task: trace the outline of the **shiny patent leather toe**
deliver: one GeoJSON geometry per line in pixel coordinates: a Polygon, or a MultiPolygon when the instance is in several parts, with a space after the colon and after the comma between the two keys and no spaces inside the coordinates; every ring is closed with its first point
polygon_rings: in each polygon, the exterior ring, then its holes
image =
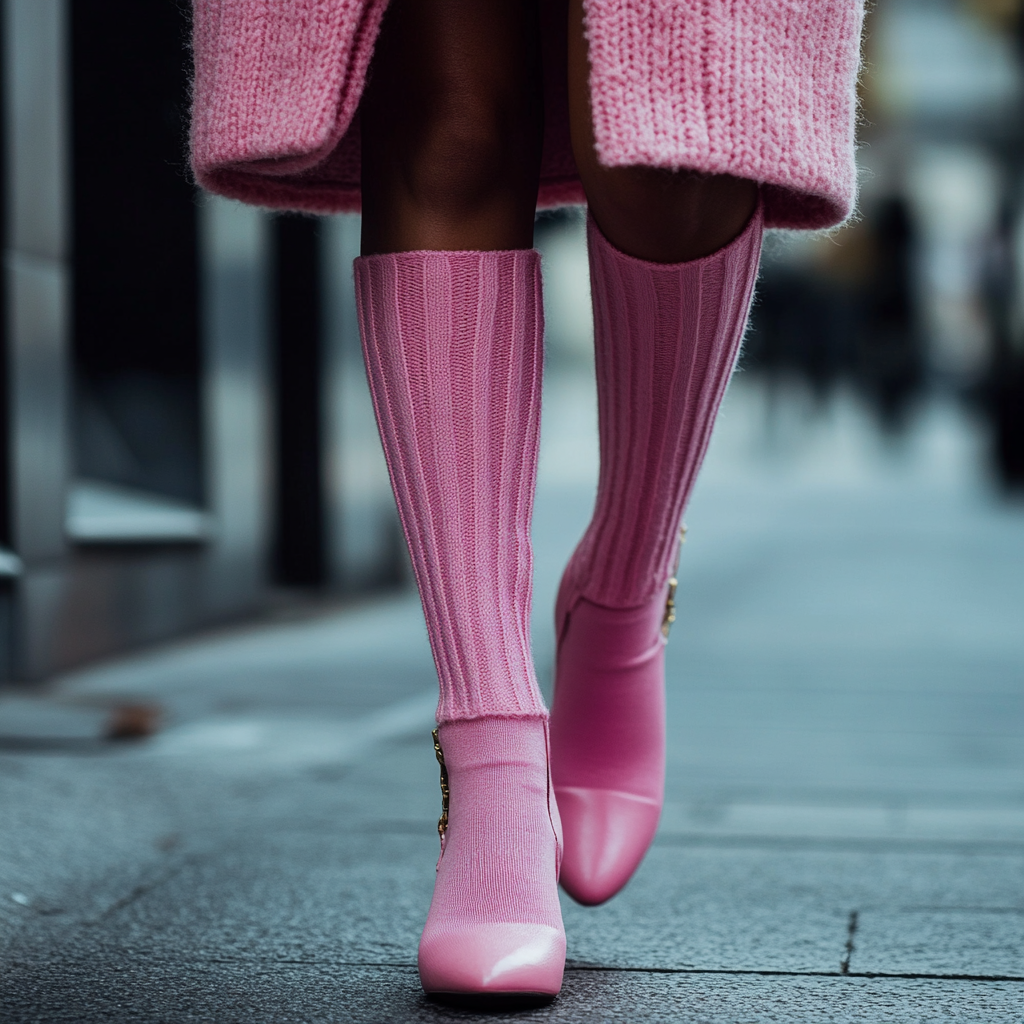
{"type": "Polygon", "coordinates": [[[608,900],[623,888],[638,867],[655,835],[661,810],[661,801],[629,793],[578,787],[556,787],[555,791],[562,821],[565,849],[561,866],[560,885],[574,900],[585,905],[598,905],[608,900]]]}
{"type": "Polygon", "coordinates": [[[526,923],[484,923],[459,928],[453,931],[425,931],[420,942],[418,961],[423,990],[432,995],[507,995],[556,996],[561,988],[565,957],[565,934],[552,926],[526,923]]]}

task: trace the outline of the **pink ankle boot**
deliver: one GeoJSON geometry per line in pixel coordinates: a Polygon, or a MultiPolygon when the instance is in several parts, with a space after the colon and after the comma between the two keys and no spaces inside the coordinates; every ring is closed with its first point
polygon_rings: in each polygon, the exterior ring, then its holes
{"type": "Polygon", "coordinates": [[[566,946],[557,893],[559,846],[557,816],[547,768],[547,725],[542,719],[488,719],[447,723],[438,729],[449,798],[446,823],[442,815],[442,849],[433,899],[420,943],[418,961],[423,988],[430,994],[486,994],[554,996],[561,988],[566,946]]]}
{"type": "Polygon", "coordinates": [[[563,579],[556,608],[557,650],[554,698],[551,719],[553,781],[565,835],[565,851],[560,884],[578,902],[592,906],[606,901],[627,883],[653,840],[662,808],[665,775],[664,602],[651,601],[639,607],[623,610],[603,607],[577,594],[569,571],[563,579]]]}
{"type": "Polygon", "coordinates": [[[368,376],[387,462],[418,585],[440,683],[439,740],[447,766],[451,802],[432,904],[420,946],[419,963],[423,988],[431,994],[553,996],[560,988],[566,946],[557,893],[560,837],[548,765],[547,712],[536,684],[529,639],[532,568],[530,529],[537,460],[543,331],[538,253],[530,251],[501,252],[418,252],[366,257],[355,262],[357,296],[368,376]]]}
{"type": "Polygon", "coordinates": [[[632,258],[613,248],[590,219],[588,232],[595,324],[601,468],[595,513],[563,576],[556,608],[556,674],[551,724],[552,774],[564,832],[561,884],[579,903],[599,904],[617,893],[633,874],[654,838],[663,800],[665,764],[664,648],[671,619],[680,521],[738,353],[756,277],[762,230],[760,206],[741,235],[717,253],[688,263],[663,266],[632,258]]]}

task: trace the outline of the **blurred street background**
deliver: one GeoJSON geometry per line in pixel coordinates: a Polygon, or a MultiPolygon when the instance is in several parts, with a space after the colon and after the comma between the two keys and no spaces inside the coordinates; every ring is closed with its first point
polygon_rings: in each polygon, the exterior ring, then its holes
{"type": "MultiPolygon", "coordinates": [[[[426,1021],[468,1016],[423,1001],[414,956],[432,885],[439,797],[431,743],[435,678],[372,417],[359,349],[349,267],[359,247],[359,218],[279,216],[196,193],[187,172],[187,5],[179,0],[3,0],[1,11],[5,260],[0,480],[0,1017],[6,1021],[426,1021]]],[[[867,20],[860,134],[860,216],[830,235],[769,235],[749,333],[691,506],[669,662],[670,759],[666,810],[655,846],[625,893],[596,911],[564,903],[570,957],[563,996],[523,1019],[579,1021],[1021,1021],[1024,1007],[1024,4],[1017,0],[877,0],[867,20]]],[[[582,213],[540,215],[548,336],[535,543],[534,649],[542,684],[550,691],[555,586],[592,507],[598,467],[590,305],[582,213]]]]}

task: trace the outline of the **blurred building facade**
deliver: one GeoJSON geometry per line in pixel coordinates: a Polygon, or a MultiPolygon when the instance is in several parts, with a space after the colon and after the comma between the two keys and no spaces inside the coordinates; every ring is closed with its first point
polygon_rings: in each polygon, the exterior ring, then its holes
{"type": "Polygon", "coordinates": [[[798,377],[822,397],[835,387],[851,387],[874,407],[886,428],[897,434],[919,403],[938,393],[956,396],[972,406],[990,434],[993,477],[1010,490],[1024,487],[1024,13],[1021,0],[880,0],[871,6],[866,24],[859,135],[860,198],[858,218],[827,236],[769,239],[745,359],[746,368],[773,379],[798,377]]]}
{"type": "Polygon", "coordinates": [[[348,266],[359,245],[356,219],[282,217],[198,194],[189,177],[186,148],[188,101],[188,5],[175,0],[2,0],[3,218],[3,404],[0,431],[0,677],[25,680],[259,608],[274,587],[308,587],[354,593],[388,585],[403,577],[402,546],[361,369],[348,266]]]}
{"type": "MultiPolygon", "coordinates": [[[[28,679],[258,608],[278,586],[357,595],[407,579],[405,556],[362,368],[349,268],[359,246],[359,219],[280,216],[196,193],[187,165],[188,5],[184,0],[0,0],[4,265],[0,437],[0,678],[28,679]]],[[[767,384],[796,379],[824,400],[836,388],[854,389],[894,436],[935,393],[969,405],[989,430],[994,477],[1011,490],[1024,487],[1024,6],[1021,0],[880,0],[871,6],[866,30],[860,137],[861,199],[858,219],[831,235],[770,235],[742,365],[767,384]]],[[[550,369],[590,367],[592,337],[582,221],[575,212],[542,218],[537,243],[544,252],[550,369]]]]}

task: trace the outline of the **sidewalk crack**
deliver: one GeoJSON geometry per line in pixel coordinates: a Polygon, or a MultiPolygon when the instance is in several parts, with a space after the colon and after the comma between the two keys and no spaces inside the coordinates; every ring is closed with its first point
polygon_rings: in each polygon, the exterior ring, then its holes
{"type": "Polygon", "coordinates": [[[174,866],[164,869],[148,880],[135,885],[128,893],[112,902],[90,921],[85,923],[92,925],[96,925],[150,893],[175,877],[187,866],[187,860],[174,866]]]}
{"type": "MultiPolygon", "coordinates": [[[[843,975],[836,971],[736,968],[706,968],[696,967],[684,968],[649,966],[620,966],[567,962],[566,972],[593,972],[686,975],[711,975],[765,977],[793,977],[839,978],[843,975]]],[[[921,971],[915,972],[851,971],[844,975],[849,979],[884,980],[921,980],[971,982],[1024,983],[1024,975],[947,973],[921,971]]]]}
{"type": "Polygon", "coordinates": [[[845,955],[840,964],[840,973],[844,975],[849,975],[850,962],[852,954],[856,948],[853,941],[858,925],[858,912],[855,910],[850,913],[848,924],[847,937],[845,948],[845,955]]]}

